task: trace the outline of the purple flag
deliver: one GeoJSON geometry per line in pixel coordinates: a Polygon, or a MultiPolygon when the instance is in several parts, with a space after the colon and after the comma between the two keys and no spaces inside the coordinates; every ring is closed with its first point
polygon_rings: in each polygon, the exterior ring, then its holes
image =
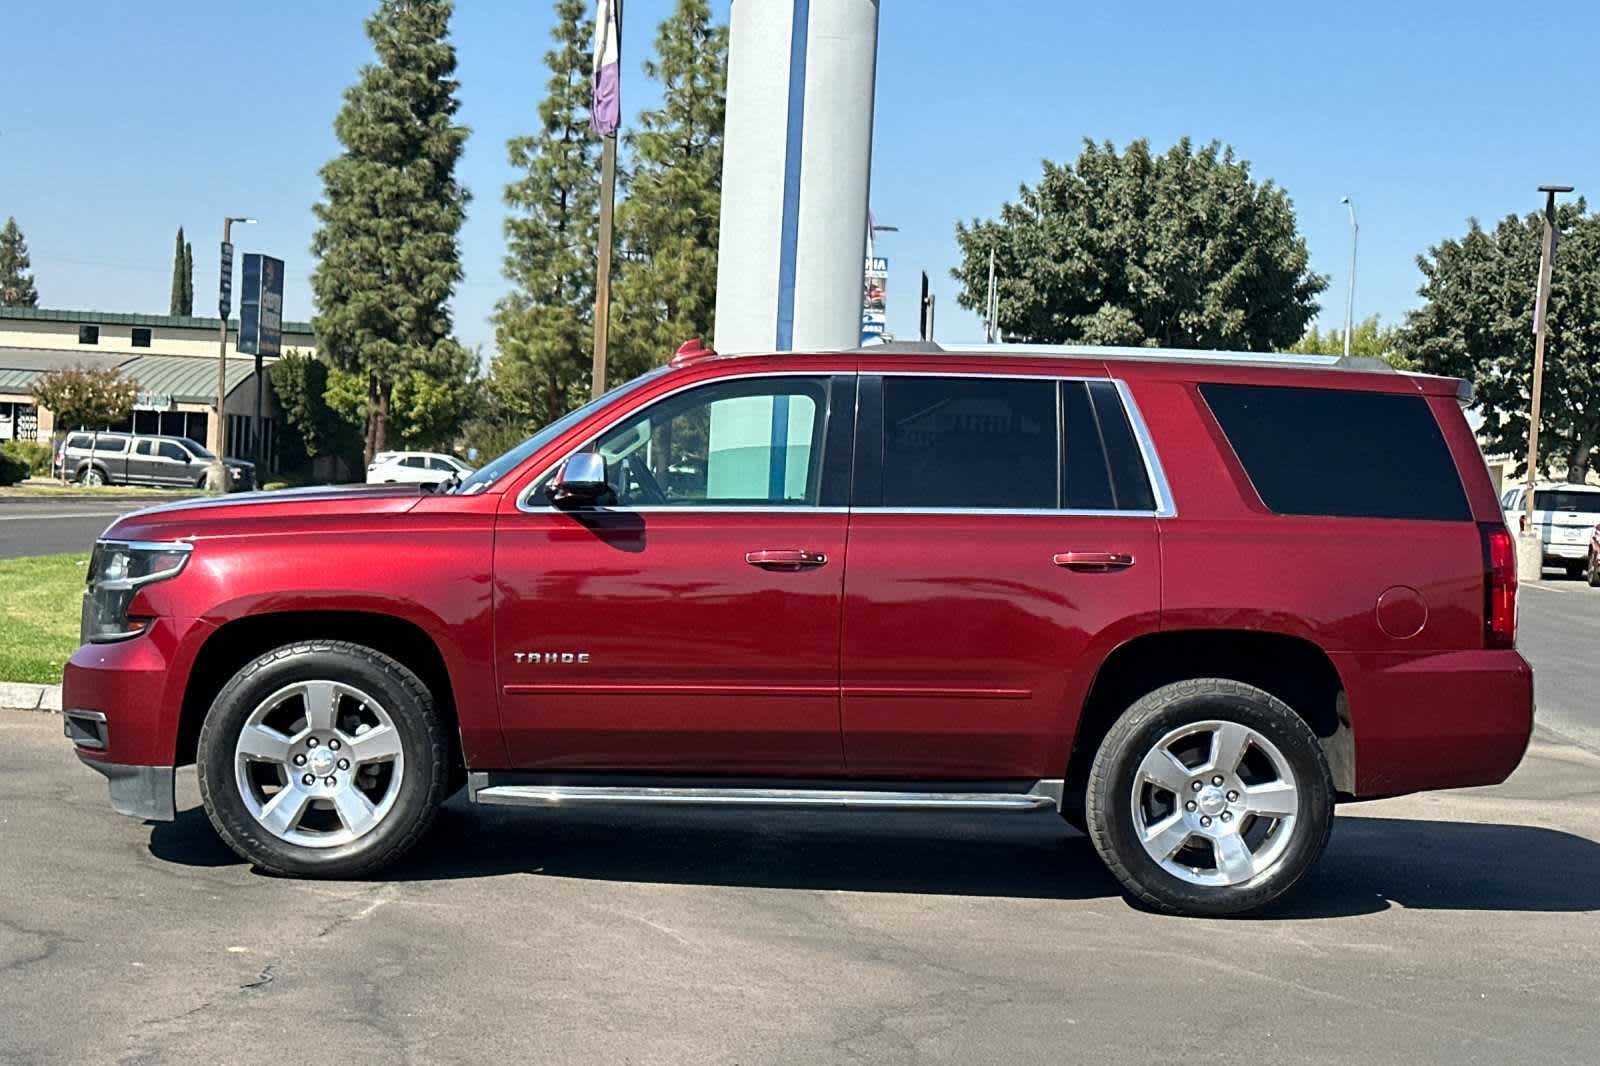
{"type": "Polygon", "coordinates": [[[620,40],[621,0],[599,0],[596,19],[591,112],[591,126],[601,138],[615,134],[620,124],[620,40]]]}

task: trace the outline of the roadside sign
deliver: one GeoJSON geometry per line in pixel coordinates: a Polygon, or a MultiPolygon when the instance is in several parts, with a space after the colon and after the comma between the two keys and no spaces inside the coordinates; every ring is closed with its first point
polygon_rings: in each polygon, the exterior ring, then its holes
{"type": "Polygon", "coordinates": [[[865,260],[861,334],[862,343],[883,337],[886,327],[886,303],[887,259],[882,257],[870,257],[865,260]]]}
{"type": "Polygon", "coordinates": [[[219,297],[219,316],[226,321],[231,312],[232,306],[232,275],[234,251],[234,247],[231,242],[222,242],[221,247],[221,259],[219,297]]]}
{"type": "Polygon", "coordinates": [[[281,352],[284,265],[281,260],[256,253],[246,253],[243,258],[238,352],[266,356],[278,356],[281,352]]]}

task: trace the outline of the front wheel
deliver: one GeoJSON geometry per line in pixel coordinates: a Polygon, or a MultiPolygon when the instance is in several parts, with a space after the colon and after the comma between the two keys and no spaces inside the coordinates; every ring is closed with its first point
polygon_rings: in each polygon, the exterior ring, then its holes
{"type": "Polygon", "coordinates": [[[312,641],[276,648],[241,669],[218,694],[202,726],[197,760],[202,803],[217,832],[242,857],[266,871],[282,875],[339,878],[366,875],[395,860],[424,834],[443,798],[447,774],[447,747],[431,694],[416,675],[394,659],[367,647],[339,641],[312,641]]]}
{"type": "Polygon", "coordinates": [[[1292,709],[1261,689],[1226,679],[1198,679],[1165,686],[1141,698],[1122,715],[1103,742],[1092,765],[1086,805],[1089,836],[1107,866],[1133,899],[1157,911],[1198,916],[1224,916],[1255,910],[1284,894],[1306,874],[1325,848],[1332,825],[1334,792],[1330,771],[1316,735],[1292,709]]]}

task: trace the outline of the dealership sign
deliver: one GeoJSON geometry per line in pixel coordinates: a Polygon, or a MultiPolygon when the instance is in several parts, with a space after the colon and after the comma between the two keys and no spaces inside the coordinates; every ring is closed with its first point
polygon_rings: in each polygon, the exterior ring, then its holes
{"type": "Polygon", "coordinates": [[[238,352],[263,356],[279,356],[281,352],[284,265],[281,260],[255,253],[245,253],[243,260],[240,300],[240,325],[238,343],[238,352]]]}

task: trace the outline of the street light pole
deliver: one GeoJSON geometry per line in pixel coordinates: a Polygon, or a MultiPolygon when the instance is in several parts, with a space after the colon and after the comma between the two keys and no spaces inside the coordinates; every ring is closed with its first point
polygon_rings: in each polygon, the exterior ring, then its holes
{"type": "Polygon", "coordinates": [[[1534,524],[1535,501],[1538,465],[1538,443],[1541,415],[1542,386],[1549,300],[1557,238],[1555,196],[1573,191],[1573,187],[1565,185],[1540,185],[1539,191],[1546,193],[1541,260],[1533,321],[1536,341],[1530,401],[1529,434],[1524,512],[1518,555],[1519,579],[1524,580],[1541,580],[1543,549],[1540,534],[1534,524]]]}
{"type": "Polygon", "coordinates": [[[219,354],[215,411],[216,440],[215,457],[208,470],[209,487],[217,491],[227,492],[227,479],[224,461],[226,446],[225,404],[226,400],[226,360],[228,321],[231,310],[231,293],[233,247],[231,241],[231,227],[233,223],[254,224],[256,219],[230,215],[224,221],[219,274],[219,354]]]}
{"type": "Polygon", "coordinates": [[[1347,302],[1345,320],[1343,354],[1347,359],[1351,354],[1353,324],[1353,303],[1356,279],[1357,247],[1359,228],[1353,203],[1350,197],[1346,196],[1341,201],[1348,209],[1351,228],[1350,268],[1347,292],[1347,302]]]}

